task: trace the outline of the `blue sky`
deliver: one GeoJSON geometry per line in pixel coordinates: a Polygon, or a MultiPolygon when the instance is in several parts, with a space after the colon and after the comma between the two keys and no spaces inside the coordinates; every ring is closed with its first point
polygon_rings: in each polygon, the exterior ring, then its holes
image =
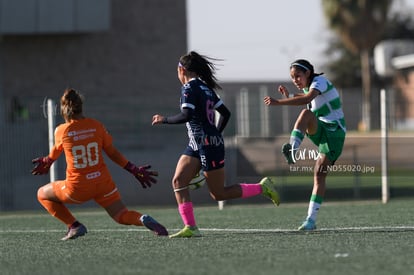
{"type": "MultiPolygon", "coordinates": [[[[219,81],[276,81],[289,79],[289,65],[294,59],[301,58],[307,59],[315,66],[315,70],[318,71],[319,66],[327,62],[322,52],[326,49],[328,39],[332,34],[328,29],[323,15],[320,0],[299,0],[295,1],[265,0],[187,0],[188,40],[188,48],[213,57],[223,59],[218,74],[219,81]]],[[[399,8],[406,6],[414,7],[414,0],[394,0],[399,8]]]]}

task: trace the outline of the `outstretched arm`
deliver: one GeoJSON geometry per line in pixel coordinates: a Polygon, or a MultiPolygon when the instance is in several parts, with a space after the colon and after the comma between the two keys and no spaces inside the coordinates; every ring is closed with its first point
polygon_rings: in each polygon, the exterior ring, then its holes
{"type": "Polygon", "coordinates": [[[264,99],[264,103],[269,106],[272,105],[305,105],[310,103],[314,98],[320,94],[320,91],[315,89],[311,89],[308,94],[298,94],[293,97],[288,97],[289,96],[287,89],[281,91],[279,87],[279,91],[288,98],[279,99],[275,99],[267,95],[264,99]]]}
{"type": "Polygon", "coordinates": [[[47,156],[43,157],[39,157],[35,159],[32,160],[32,164],[34,164],[35,165],[31,172],[34,175],[43,175],[48,173],[50,168],[54,161],[54,160],[49,157],[50,156],[47,156]]]}
{"type": "Polygon", "coordinates": [[[124,168],[128,162],[128,161],[121,152],[119,152],[112,144],[104,148],[105,153],[106,153],[111,160],[115,163],[124,168]]]}
{"type": "Polygon", "coordinates": [[[32,175],[44,175],[48,173],[51,166],[56,159],[58,159],[62,151],[58,149],[55,144],[51,150],[48,156],[40,157],[36,158],[32,160],[32,164],[34,164],[35,165],[31,171],[32,175]]]}
{"type": "Polygon", "coordinates": [[[181,112],[175,115],[166,117],[158,114],[154,115],[152,119],[152,125],[159,124],[179,124],[184,123],[189,121],[192,115],[193,110],[189,108],[183,108],[181,112]]]}
{"type": "Polygon", "coordinates": [[[129,172],[134,175],[134,176],[141,184],[143,188],[152,187],[150,186],[158,181],[153,177],[158,175],[158,171],[147,170],[152,167],[150,165],[146,165],[138,167],[134,164],[126,159],[112,144],[104,149],[106,153],[111,160],[119,165],[129,172]]]}

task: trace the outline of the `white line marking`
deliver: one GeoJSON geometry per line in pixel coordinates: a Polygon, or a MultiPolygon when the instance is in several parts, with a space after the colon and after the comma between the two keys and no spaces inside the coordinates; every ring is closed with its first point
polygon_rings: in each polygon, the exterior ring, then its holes
{"type": "MultiPolygon", "coordinates": [[[[373,227],[353,227],[323,228],[308,232],[311,233],[334,232],[338,233],[345,232],[390,232],[414,231],[414,226],[375,226],[373,227]]],[[[283,229],[279,228],[271,229],[266,229],[250,228],[246,229],[240,228],[200,228],[201,231],[210,232],[220,232],[243,233],[303,233],[295,229],[283,229]]],[[[57,233],[65,231],[64,229],[0,229],[0,234],[11,233],[57,233]]],[[[131,228],[113,229],[107,228],[109,229],[92,229],[87,231],[94,232],[145,232],[150,230],[143,228],[131,228]]],[[[181,229],[168,229],[171,231],[177,231],[181,229]]]]}

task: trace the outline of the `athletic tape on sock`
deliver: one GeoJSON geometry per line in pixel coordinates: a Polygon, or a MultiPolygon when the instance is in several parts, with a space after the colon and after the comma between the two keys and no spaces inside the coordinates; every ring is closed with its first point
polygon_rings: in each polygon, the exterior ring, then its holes
{"type": "Polygon", "coordinates": [[[188,184],[187,186],[179,188],[177,188],[172,191],[177,192],[178,192],[189,188],[188,184]]]}

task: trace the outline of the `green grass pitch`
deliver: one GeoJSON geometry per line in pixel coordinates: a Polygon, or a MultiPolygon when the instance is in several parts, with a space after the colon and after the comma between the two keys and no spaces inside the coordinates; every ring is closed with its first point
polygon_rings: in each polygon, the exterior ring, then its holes
{"type": "MultiPolygon", "coordinates": [[[[306,233],[295,230],[307,213],[307,204],[284,204],[277,208],[270,204],[242,204],[238,200],[225,206],[221,211],[215,206],[195,206],[195,215],[204,237],[192,239],[169,239],[165,237],[157,237],[144,228],[118,225],[101,209],[73,209],[74,214],[90,230],[86,236],[65,242],[60,241],[66,230],[64,226],[44,211],[0,213],[0,269],[2,275],[15,274],[163,274],[191,275],[196,274],[216,275],[307,274],[327,274],[402,275],[414,274],[414,199],[399,200],[395,199],[384,205],[378,201],[352,201],[337,203],[326,202],[321,208],[318,218],[318,231],[306,233]]],[[[171,233],[183,227],[176,208],[129,207],[151,215],[166,226],[171,233]]]]}

